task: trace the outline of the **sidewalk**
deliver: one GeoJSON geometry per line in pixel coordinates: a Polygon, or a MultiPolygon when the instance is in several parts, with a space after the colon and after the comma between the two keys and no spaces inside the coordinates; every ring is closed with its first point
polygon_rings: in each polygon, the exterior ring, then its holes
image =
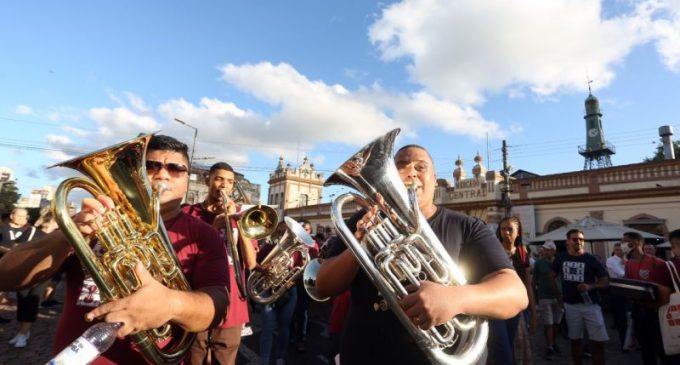
{"type": "MultiPolygon", "coordinates": [[[[20,364],[24,365],[35,364],[43,364],[51,359],[52,348],[52,344],[58,321],[61,314],[61,305],[49,308],[40,307],[38,318],[31,330],[31,336],[26,347],[22,348],[16,348],[7,342],[17,333],[18,327],[16,320],[16,304],[12,305],[0,305],[0,317],[11,320],[11,322],[6,324],[0,324],[0,365],[13,365],[20,364]]],[[[63,303],[63,290],[60,283],[55,298],[63,303]]],[[[15,297],[13,293],[9,296],[15,297]]]]}
{"type": "MultiPolygon", "coordinates": [[[[61,311],[61,307],[45,308],[41,307],[38,321],[34,324],[28,346],[22,349],[17,349],[6,342],[16,333],[17,327],[15,319],[16,305],[0,305],[0,316],[13,321],[7,324],[0,324],[0,365],[14,365],[43,364],[51,358],[51,348],[56,327],[61,311]]],[[[326,332],[328,310],[327,303],[311,303],[311,321],[310,332],[307,337],[306,352],[302,353],[297,352],[295,344],[289,345],[289,364],[311,365],[315,364],[324,365],[329,364],[326,354],[329,342],[326,332]]],[[[569,340],[561,336],[557,341],[562,354],[549,361],[544,360],[545,346],[541,327],[532,338],[533,365],[564,365],[571,364],[569,340]]],[[[606,346],[606,364],[627,365],[641,364],[639,351],[624,353],[620,351],[617,333],[608,325],[610,340],[606,346]]],[[[243,338],[237,363],[238,365],[253,364],[259,364],[259,319],[255,313],[252,325],[255,334],[243,338]]],[[[63,288],[59,287],[57,299],[63,302],[63,288]]],[[[591,364],[591,360],[585,357],[583,364],[591,364]]]]}

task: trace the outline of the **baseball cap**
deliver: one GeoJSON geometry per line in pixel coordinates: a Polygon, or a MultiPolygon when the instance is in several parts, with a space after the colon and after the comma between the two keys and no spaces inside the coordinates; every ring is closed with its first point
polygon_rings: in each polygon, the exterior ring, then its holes
{"type": "Polygon", "coordinates": [[[552,241],[547,241],[541,246],[545,249],[549,249],[556,250],[556,246],[554,242],[552,241]]]}

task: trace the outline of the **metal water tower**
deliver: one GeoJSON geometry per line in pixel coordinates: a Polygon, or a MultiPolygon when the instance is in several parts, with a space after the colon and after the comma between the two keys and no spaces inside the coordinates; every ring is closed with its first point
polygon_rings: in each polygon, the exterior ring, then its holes
{"type": "Polygon", "coordinates": [[[599,105],[599,100],[593,96],[590,87],[590,80],[589,83],[589,95],[585,101],[585,114],[584,118],[586,122],[586,145],[577,147],[580,155],[584,156],[585,160],[584,165],[584,170],[607,167],[611,167],[612,164],[610,156],[616,153],[615,147],[605,140],[601,119],[602,115],[599,105]]]}

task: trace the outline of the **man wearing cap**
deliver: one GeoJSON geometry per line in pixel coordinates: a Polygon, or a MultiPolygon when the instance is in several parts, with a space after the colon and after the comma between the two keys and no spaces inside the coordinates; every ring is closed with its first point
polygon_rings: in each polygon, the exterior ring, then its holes
{"type": "MultiPolygon", "coordinates": [[[[541,256],[536,262],[534,268],[534,278],[536,282],[538,290],[538,304],[544,327],[544,334],[547,346],[546,353],[546,359],[551,361],[555,353],[560,351],[556,345],[556,340],[559,329],[559,325],[563,314],[563,310],[557,299],[558,294],[551,285],[551,280],[552,264],[554,260],[556,249],[555,243],[551,241],[546,241],[542,246],[541,256]]],[[[557,290],[561,290],[558,286],[557,290]]]]}

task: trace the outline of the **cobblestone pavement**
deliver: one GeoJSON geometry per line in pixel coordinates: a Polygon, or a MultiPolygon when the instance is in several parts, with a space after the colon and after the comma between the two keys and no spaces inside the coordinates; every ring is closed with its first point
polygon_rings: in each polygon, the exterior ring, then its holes
{"type": "MultiPolygon", "coordinates": [[[[61,307],[47,308],[41,308],[38,321],[34,324],[28,346],[22,349],[17,349],[8,344],[8,340],[14,335],[17,329],[17,325],[14,319],[16,307],[12,305],[0,305],[0,317],[12,319],[12,323],[0,324],[0,365],[14,365],[43,364],[51,358],[51,348],[56,326],[60,313],[61,307]]],[[[326,319],[329,311],[328,304],[312,303],[310,332],[305,343],[305,352],[299,352],[294,342],[289,347],[289,364],[318,364],[322,365],[329,364],[326,354],[329,347],[329,341],[326,329],[326,319]]],[[[555,357],[553,361],[546,361],[543,357],[545,349],[542,333],[538,333],[532,337],[532,349],[534,364],[566,365],[571,363],[568,340],[562,337],[558,341],[559,346],[562,351],[562,355],[555,357]]],[[[238,365],[251,365],[259,364],[258,352],[260,327],[256,314],[252,324],[254,335],[244,337],[237,362],[238,365]]],[[[606,351],[606,363],[619,365],[640,364],[640,355],[637,351],[622,353],[619,349],[616,334],[610,327],[610,340],[607,344],[606,351]]],[[[590,359],[585,358],[583,364],[591,364],[590,359]]],[[[58,300],[63,300],[60,289],[58,300]]]]}

